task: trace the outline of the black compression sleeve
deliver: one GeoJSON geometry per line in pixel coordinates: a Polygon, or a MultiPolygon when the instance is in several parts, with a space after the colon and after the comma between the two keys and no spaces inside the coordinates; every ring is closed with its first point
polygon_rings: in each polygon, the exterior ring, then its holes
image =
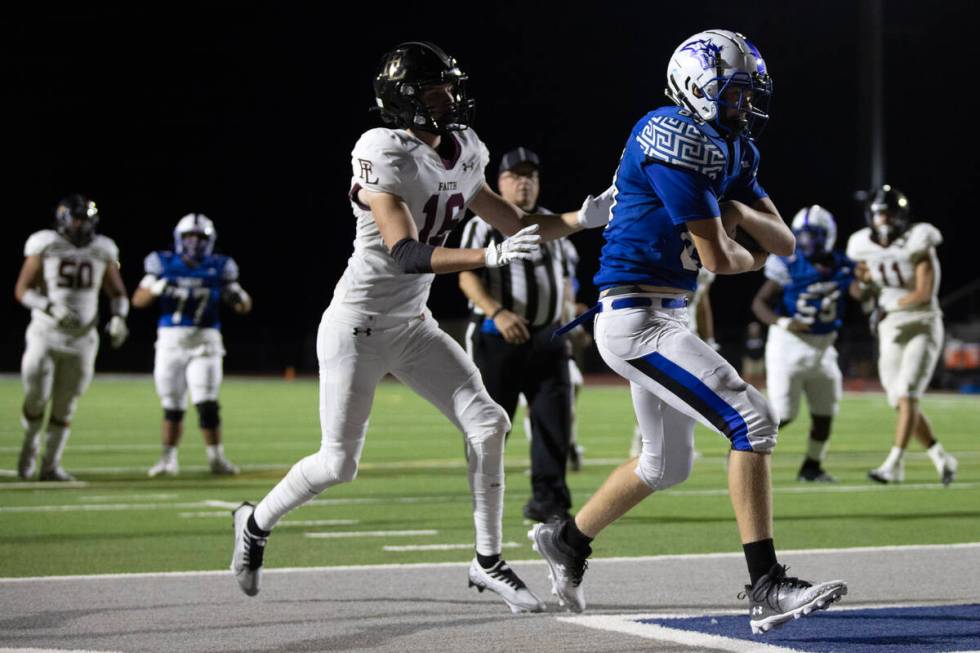
{"type": "Polygon", "coordinates": [[[393,246],[390,253],[392,257],[405,274],[433,273],[431,261],[435,247],[420,242],[409,237],[405,237],[393,246]]]}

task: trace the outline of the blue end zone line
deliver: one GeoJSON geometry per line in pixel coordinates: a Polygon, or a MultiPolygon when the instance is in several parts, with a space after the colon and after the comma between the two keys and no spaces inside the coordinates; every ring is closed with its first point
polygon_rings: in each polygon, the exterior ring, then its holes
{"type": "MultiPolygon", "coordinates": [[[[647,620],[697,619],[710,616],[747,618],[746,609],[707,609],[693,613],[636,613],[612,615],[583,615],[557,617],[558,621],[609,632],[617,632],[655,640],[666,641],[696,648],[707,648],[738,653],[802,653],[805,649],[768,644],[764,640],[765,636],[750,636],[747,620],[745,626],[745,637],[729,637],[641,622],[647,620]]],[[[842,612],[900,609],[933,608],[948,606],[966,606],[975,604],[962,601],[934,602],[915,604],[860,604],[836,605],[827,612],[816,613],[817,618],[842,612]]],[[[977,653],[956,648],[956,653],[977,653]]],[[[781,630],[775,630],[772,635],[778,636],[781,630]]],[[[792,628],[792,621],[785,627],[792,628]]]]}
{"type": "MultiPolygon", "coordinates": [[[[168,572],[146,572],[28,577],[0,577],[0,584],[9,584],[42,581],[65,581],[111,579],[126,579],[207,576],[231,574],[226,567],[219,570],[176,571],[168,572]]],[[[780,558],[798,555],[827,555],[871,552],[948,550],[955,549],[980,549],[980,541],[965,543],[918,545],[897,545],[893,546],[784,550],[779,551],[780,558]]],[[[304,573],[382,570],[387,569],[429,569],[449,567],[468,567],[469,562],[439,562],[431,563],[356,565],[317,567],[262,568],[264,574],[304,573]]],[[[673,554],[653,556],[591,558],[590,562],[601,564],[607,562],[644,562],[717,559],[744,559],[744,552],[720,552],[721,553],[673,554]]],[[[534,566],[546,564],[541,558],[521,559],[508,556],[508,562],[534,566]]]]}

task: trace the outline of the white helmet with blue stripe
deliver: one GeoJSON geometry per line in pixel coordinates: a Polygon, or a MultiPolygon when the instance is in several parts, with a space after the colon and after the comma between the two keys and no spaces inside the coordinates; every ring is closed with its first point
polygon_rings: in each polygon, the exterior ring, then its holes
{"type": "Polygon", "coordinates": [[[689,37],[675,50],[668,63],[666,95],[698,121],[710,123],[725,132],[746,133],[750,136],[757,136],[768,119],[768,104],[772,89],[772,82],[765,63],[758,49],[744,35],[728,30],[706,30],[689,37]],[[733,107],[737,109],[737,118],[728,118],[722,108],[733,107]]]}
{"type": "Polygon", "coordinates": [[[213,251],[217,234],[213,222],[206,215],[199,213],[190,213],[181,218],[174,230],[174,247],[177,254],[191,258],[200,259],[210,255],[213,251]]]}
{"type": "Polygon", "coordinates": [[[833,215],[826,209],[818,205],[812,205],[799,210],[792,220],[792,230],[797,239],[797,246],[807,259],[824,255],[832,251],[837,236],[837,227],[833,215]]]}

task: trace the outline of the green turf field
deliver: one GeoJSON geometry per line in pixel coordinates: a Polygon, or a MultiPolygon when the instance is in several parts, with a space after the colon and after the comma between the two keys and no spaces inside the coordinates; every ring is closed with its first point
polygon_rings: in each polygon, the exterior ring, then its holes
{"type": "MultiPolygon", "coordinates": [[[[148,480],[144,471],[157,460],[160,413],[150,378],[97,379],[82,400],[64,459],[65,467],[87,484],[82,487],[22,484],[12,475],[22,439],[18,419],[22,391],[16,377],[0,378],[0,469],[7,470],[0,478],[0,577],[124,572],[220,569],[228,564],[232,540],[228,505],[261,498],[299,458],[316,450],[319,438],[315,381],[226,379],[222,395],[226,453],[244,472],[236,478],[216,478],[206,471],[204,450],[192,412],[180,455],[180,477],[148,480]]],[[[980,398],[930,394],[923,403],[945,447],[960,458],[958,481],[947,489],[938,484],[934,468],[916,444],[911,445],[904,486],[881,487],[867,482],[864,473],[882,460],[892,441],[893,417],[881,394],[847,395],[837,422],[826,467],[842,481],[836,486],[803,485],[794,480],[805,443],[805,419],[782,432],[773,463],[777,547],[813,548],[980,541],[980,398]]],[[[468,560],[471,550],[411,551],[385,550],[393,546],[472,543],[473,535],[461,437],[432,407],[398,384],[386,383],[378,390],[358,480],[330,490],[286,518],[269,542],[267,566],[285,567],[468,560]],[[375,531],[424,531],[366,537],[375,531]]],[[[649,499],[604,534],[594,546],[597,557],[738,550],[737,534],[726,491],[723,438],[699,427],[696,447],[703,453],[687,483],[649,499]]],[[[579,400],[579,441],[585,448],[585,468],[568,476],[577,508],[617,464],[625,459],[634,425],[627,388],[587,386],[579,400]]],[[[527,444],[519,422],[507,447],[507,493],[504,540],[520,545],[504,551],[511,560],[533,558],[519,511],[529,492],[527,444]]]]}

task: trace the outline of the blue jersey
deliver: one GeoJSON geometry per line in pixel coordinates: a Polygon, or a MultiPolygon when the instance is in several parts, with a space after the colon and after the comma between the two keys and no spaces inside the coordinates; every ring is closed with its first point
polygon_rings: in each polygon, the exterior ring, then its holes
{"type": "Polygon", "coordinates": [[[783,292],[776,312],[782,316],[794,318],[810,325],[810,333],[823,334],[837,331],[841,327],[849,287],[854,278],[854,263],[841,252],[832,252],[824,263],[815,265],[798,251],[794,255],[787,257],[769,256],[765,266],[765,276],[782,286],[783,292]]]}
{"type": "Polygon", "coordinates": [[[599,270],[594,279],[600,290],[620,285],[644,284],[676,288],[692,292],[696,289],[700,262],[691,237],[686,228],[686,221],[720,217],[719,201],[737,200],[749,205],[768,195],[757,181],[759,151],[749,138],[743,135],[729,142],[708,125],[697,123],[677,107],[662,107],[643,117],[634,127],[627,142],[614,181],[616,193],[611,220],[604,232],[606,243],[602,250],[599,270]]]}
{"type": "Polygon", "coordinates": [[[196,327],[220,329],[220,308],[224,287],[238,280],[238,266],[232,258],[222,255],[208,255],[195,265],[191,265],[179,255],[169,251],[157,251],[147,256],[144,263],[146,274],[169,280],[168,287],[159,299],[161,314],[157,325],[161,327],[196,327]]]}

